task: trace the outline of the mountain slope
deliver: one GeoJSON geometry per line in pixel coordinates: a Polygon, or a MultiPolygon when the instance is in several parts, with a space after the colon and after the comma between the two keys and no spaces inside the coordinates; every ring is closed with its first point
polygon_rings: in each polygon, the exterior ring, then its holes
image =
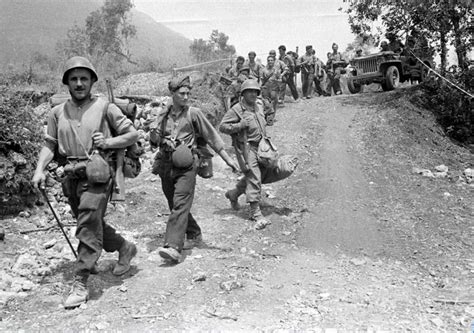
{"type": "MultiPolygon", "coordinates": [[[[65,1],[61,0],[13,0],[13,1],[0,1],[0,44],[2,48],[0,55],[0,66],[11,64],[20,65],[27,62],[32,54],[36,51],[48,55],[54,55],[56,42],[65,38],[69,28],[75,24],[82,26],[89,13],[99,8],[103,2],[96,0],[86,0],[82,1],[74,0],[65,1]]],[[[190,40],[155,21],[147,15],[136,10],[132,10],[132,23],[137,27],[137,37],[131,44],[133,56],[138,60],[144,57],[148,59],[156,59],[163,65],[176,63],[181,64],[186,63],[188,59],[190,40]]]]}

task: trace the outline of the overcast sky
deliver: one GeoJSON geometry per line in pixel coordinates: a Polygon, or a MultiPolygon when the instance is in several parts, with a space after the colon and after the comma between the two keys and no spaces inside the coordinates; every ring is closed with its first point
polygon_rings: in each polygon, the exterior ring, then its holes
{"type": "Polygon", "coordinates": [[[248,51],[252,50],[262,57],[266,55],[270,49],[277,49],[279,45],[284,44],[288,50],[294,50],[299,45],[299,54],[303,53],[306,45],[313,45],[319,58],[325,59],[327,52],[331,50],[331,46],[334,41],[340,45],[340,50],[344,50],[346,45],[354,40],[347,21],[347,15],[337,9],[346,5],[342,0],[203,0],[134,0],[136,9],[144,12],[159,22],[191,39],[199,38],[208,39],[213,29],[223,32],[230,37],[228,43],[236,46],[237,54],[246,56],[248,51]]]}

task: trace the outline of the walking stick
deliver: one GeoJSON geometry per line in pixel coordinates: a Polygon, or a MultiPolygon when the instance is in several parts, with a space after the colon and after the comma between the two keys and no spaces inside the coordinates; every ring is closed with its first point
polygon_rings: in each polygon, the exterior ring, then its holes
{"type": "Polygon", "coordinates": [[[62,224],[59,219],[58,215],[53,207],[50,202],[45,191],[45,189],[41,188],[40,191],[44,197],[44,198],[53,214],[60,228],[70,247],[76,259],[77,259],[77,254],[70,241],[64,229],[62,224]]]}

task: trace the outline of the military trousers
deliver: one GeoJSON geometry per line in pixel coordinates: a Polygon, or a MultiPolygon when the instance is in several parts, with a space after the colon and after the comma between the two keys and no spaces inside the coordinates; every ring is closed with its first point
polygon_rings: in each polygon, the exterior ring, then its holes
{"type": "Polygon", "coordinates": [[[107,184],[88,184],[87,179],[83,178],[78,179],[76,178],[67,177],[63,182],[63,191],[68,200],[73,214],[77,219],[76,237],[79,241],[75,271],[77,275],[88,276],[101,254],[102,249],[108,252],[118,251],[125,241],[123,237],[117,233],[115,229],[104,221],[104,217],[106,210],[109,197],[111,193],[113,182],[111,178],[107,184]]]}
{"type": "Polygon", "coordinates": [[[303,98],[304,97],[310,97],[311,95],[311,87],[313,82],[314,74],[312,73],[301,73],[302,87],[303,98]]]}
{"type": "Polygon", "coordinates": [[[297,100],[299,96],[298,93],[295,83],[295,76],[293,73],[289,74],[286,80],[286,82],[282,82],[282,87],[280,91],[280,93],[279,100],[284,101],[285,96],[286,92],[286,86],[287,84],[290,89],[291,93],[294,100],[297,100]]]}
{"type": "Polygon", "coordinates": [[[172,247],[179,251],[183,248],[185,236],[189,239],[194,238],[201,234],[201,229],[190,212],[194,197],[198,162],[199,162],[197,155],[194,155],[194,164],[189,168],[184,170],[173,167],[172,161],[163,161],[159,173],[161,180],[163,192],[168,202],[170,213],[167,223],[164,244],[165,247],[172,247]]]}
{"type": "Polygon", "coordinates": [[[263,167],[258,162],[257,157],[258,143],[250,143],[248,146],[248,160],[247,162],[249,170],[244,174],[244,177],[239,180],[236,185],[236,198],[242,194],[246,193],[246,201],[249,203],[256,202],[260,202],[261,198],[261,192],[262,184],[269,184],[286,178],[288,175],[283,173],[277,166],[269,167],[263,167]]]}

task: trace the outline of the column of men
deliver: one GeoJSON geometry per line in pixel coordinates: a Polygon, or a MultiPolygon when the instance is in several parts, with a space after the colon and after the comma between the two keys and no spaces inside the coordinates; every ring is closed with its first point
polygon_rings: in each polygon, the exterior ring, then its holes
{"type": "MultiPolygon", "coordinates": [[[[256,52],[250,51],[246,60],[243,56],[237,57],[234,65],[228,69],[228,74],[233,82],[231,86],[234,96],[239,96],[241,82],[248,78],[255,78],[262,87],[262,97],[268,101],[276,111],[277,106],[283,106],[288,87],[291,95],[296,102],[300,101],[300,96],[296,86],[296,74],[301,73],[302,99],[309,99],[313,96],[329,96],[342,94],[340,79],[343,69],[347,64],[342,55],[338,50],[338,45],[333,43],[332,52],[328,52],[326,64],[316,55],[312,45],[307,45],[304,54],[300,56],[294,51],[287,51],[286,46],[281,44],[278,48],[278,53],[274,50],[270,50],[267,56],[265,65],[256,60],[256,52]]],[[[230,102],[235,105],[237,97],[230,102]]]]}

